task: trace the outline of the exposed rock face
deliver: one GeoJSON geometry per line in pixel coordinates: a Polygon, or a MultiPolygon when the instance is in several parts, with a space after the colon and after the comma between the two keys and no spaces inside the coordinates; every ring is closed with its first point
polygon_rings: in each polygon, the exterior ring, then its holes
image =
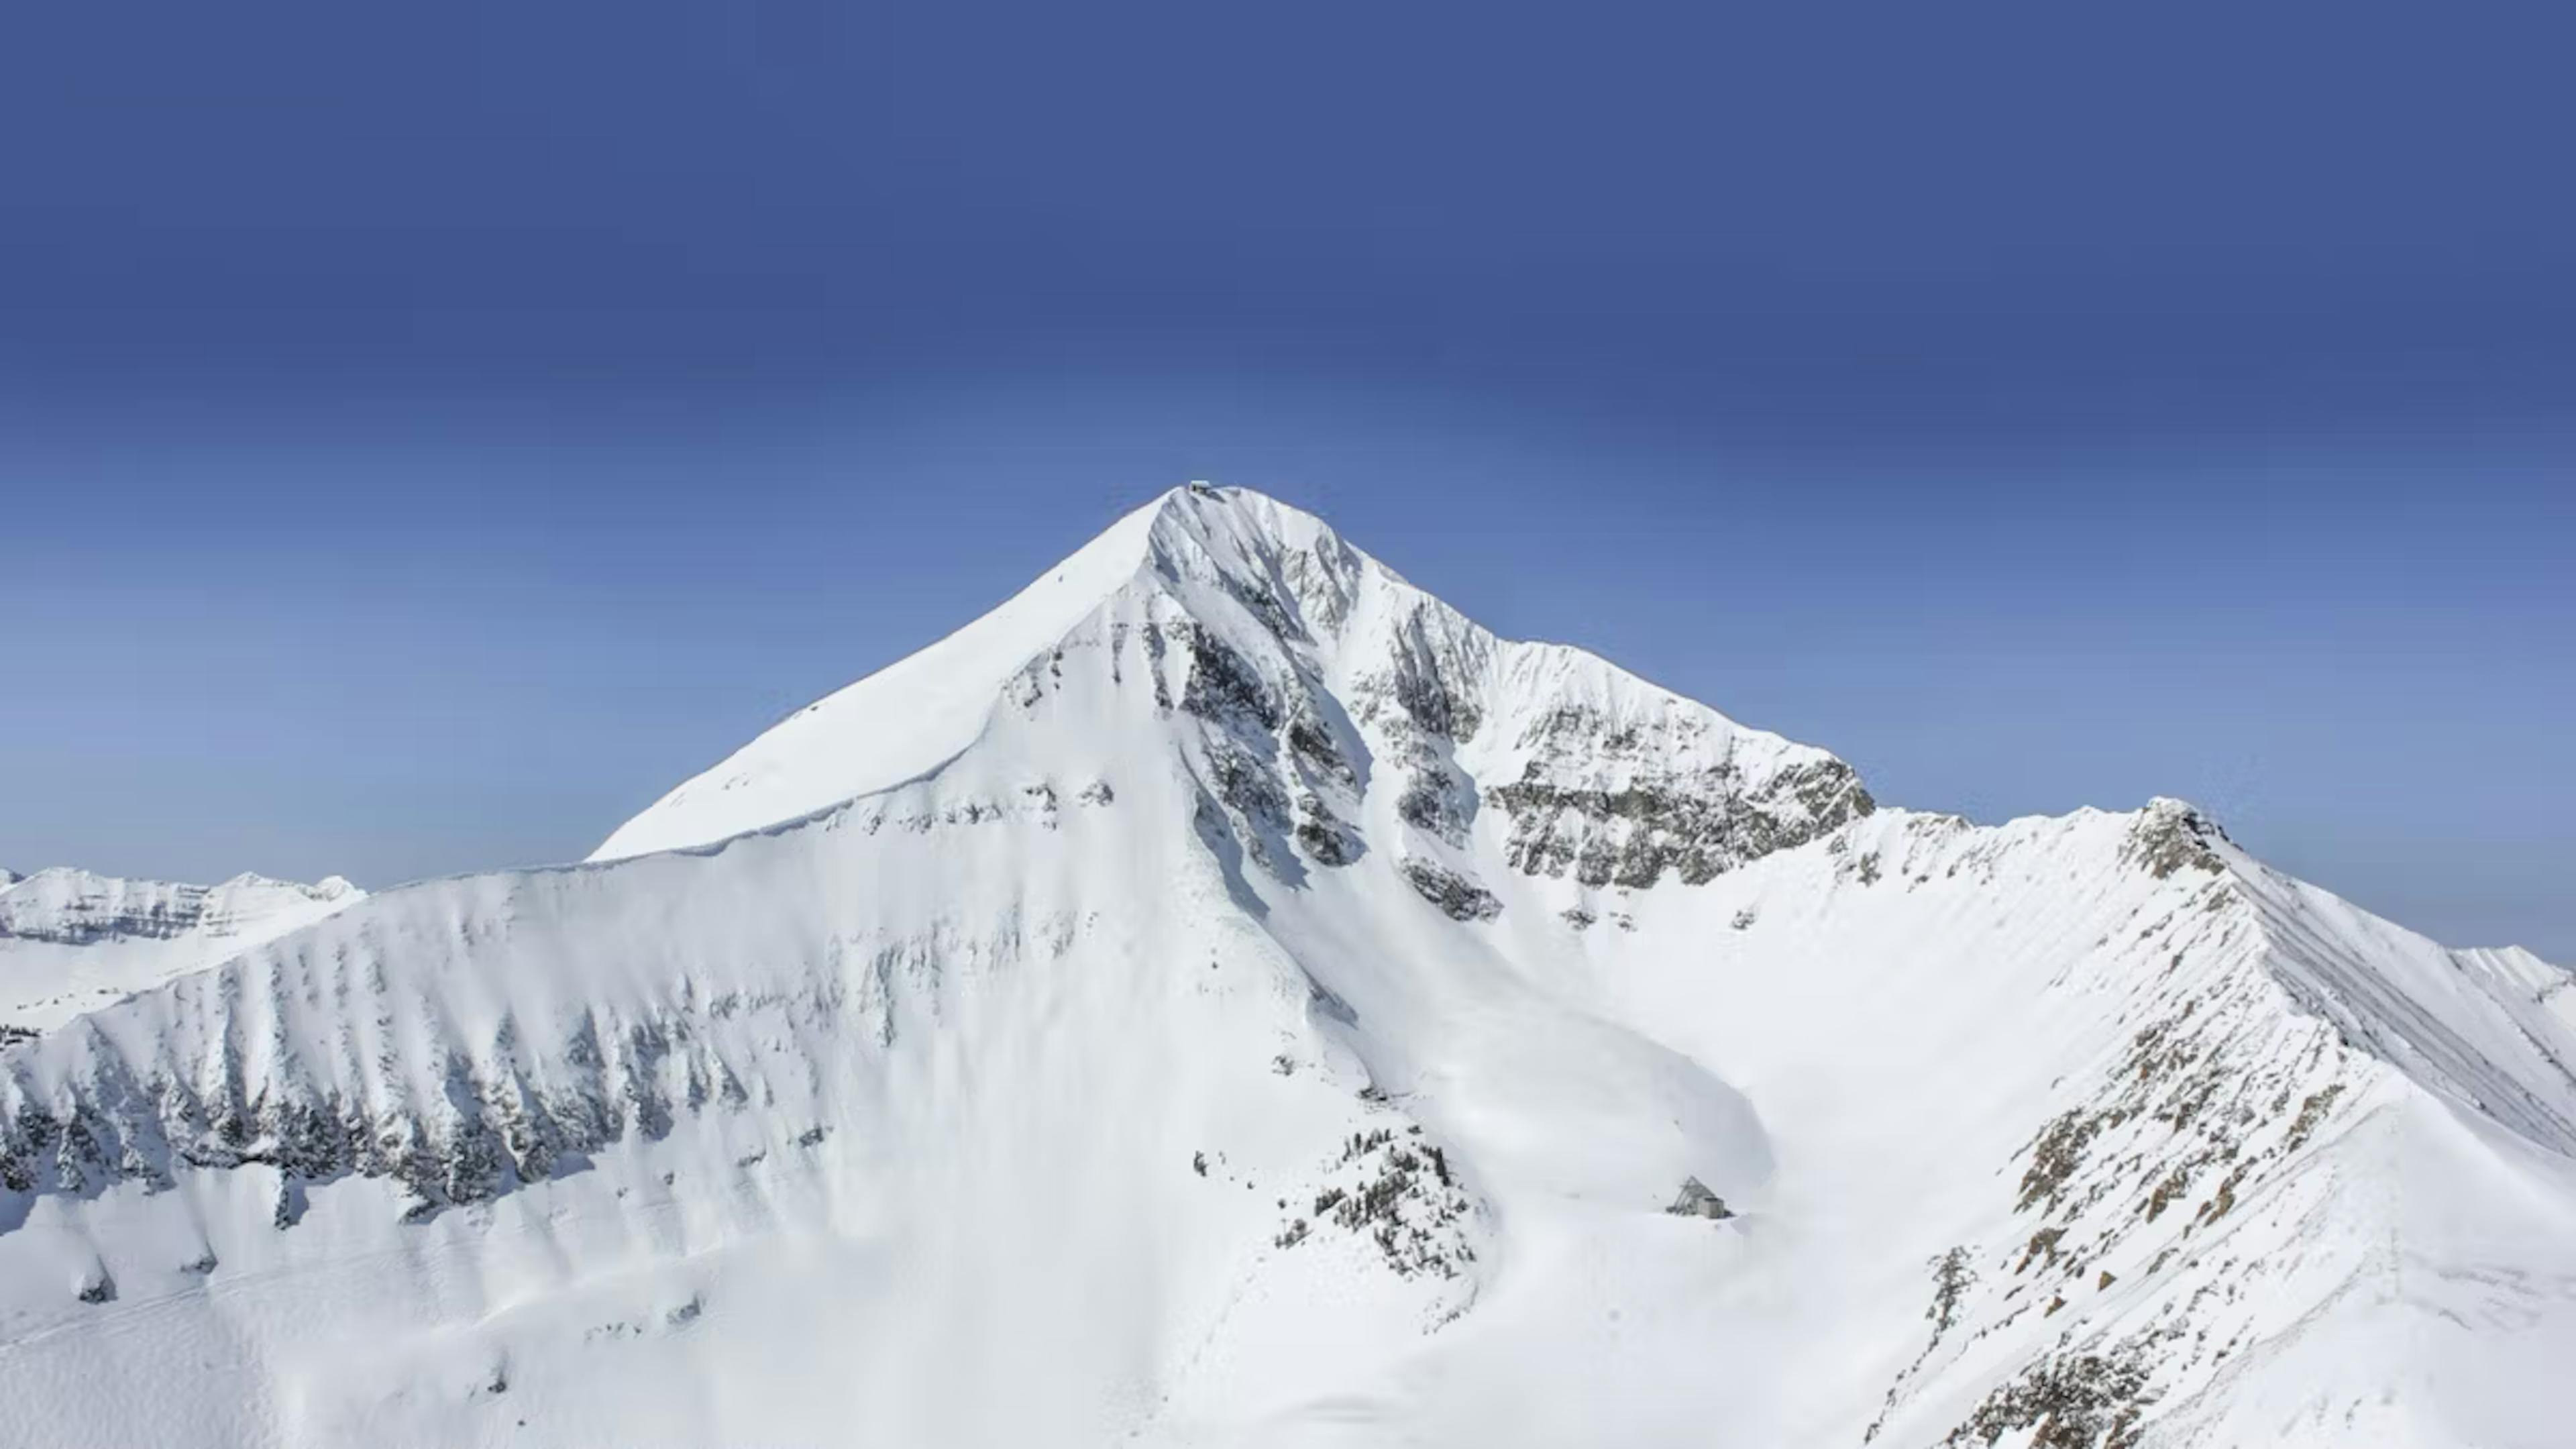
{"type": "Polygon", "coordinates": [[[2037,1430],[2027,1442],[2034,1449],[2139,1449],[2151,1375],[2144,1346],[2125,1342],[2108,1351],[2052,1354],[1988,1395],[1967,1420],[1942,1441],[1943,1449],[1965,1449],[1996,1444],[2006,1433],[2037,1430]]]}
{"type": "Polygon", "coordinates": [[[1672,708],[1615,714],[1599,706],[1563,703],[1533,721],[1520,740],[1527,757],[1518,778],[1489,792],[1511,823],[1505,858],[1516,868],[1535,875],[1572,876],[1587,886],[1651,887],[1671,872],[1684,884],[1700,884],[1748,860],[1808,842],[1875,808],[1850,767],[1830,757],[1788,760],[1767,756],[1748,768],[1724,723],[1672,708]]]}
{"type": "MultiPolygon", "coordinates": [[[[0,1084],[0,1186],[15,1192],[81,1192],[132,1178],[163,1188],[181,1168],[275,1167],[283,1177],[278,1226],[291,1225],[296,1186],[352,1175],[389,1178],[410,1189],[415,1216],[490,1199],[517,1184],[547,1179],[564,1163],[635,1133],[658,1139],[681,1114],[746,1105],[750,1094],[720,1054],[709,1047],[703,1015],[679,1010],[628,1022],[584,1012],[565,1039],[533,1051],[507,1020],[485,1053],[448,1052],[440,1062],[436,1093],[379,1104],[334,1082],[302,1076],[252,1081],[230,1072],[206,1081],[199,1065],[171,1055],[138,1069],[120,1056],[102,1055],[97,1074],[70,1079],[65,1094],[47,1101],[24,1076],[0,1084]]],[[[372,977],[336,983],[342,991],[372,977]]]]}
{"type": "Polygon", "coordinates": [[[1452,845],[1464,846],[1479,803],[1472,783],[1461,773],[1436,759],[1423,760],[1408,777],[1396,802],[1396,814],[1406,823],[1452,845]]]}
{"type": "MultiPolygon", "coordinates": [[[[1571,649],[1499,640],[1310,521],[1283,514],[1268,523],[1220,493],[1145,538],[1137,592],[1120,596],[1023,675],[1033,701],[1059,685],[1066,660],[1099,649],[1121,683],[1143,677],[1157,705],[1205,725],[1191,755],[1249,859],[1292,882],[1306,864],[1340,868],[1362,857],[1387,819],[1439,848],[1404,852],[1429,861],[1469,847],[1491,802],[1511,868],[1589,888],[1698,884],[1754,858],[1811,841],[1873,808],[1852,770],[1833,756],[1751,730],[1571,649]]],[[[1406,874],[1447,910],[1484,911],[1456,868],[1438,864],[1406,874]]]]}
{"type": "Polygon", "coordinates": [[[2161,798],[2151,802],[2132,831],[2126,858],[2161,881],[2185,869],[2217,874],[2225,867],[2214,846],[2227,838],[2216,825],[2184,802],[2161,798]]]}
{"type": "Polygon", "coordinates": [[[1720,873],[1772,851],[1802,845],[1875,807],[1850,770],[1838,762],[1787,771],[1750,793],[1739,788],[1726,768],[1626,783],[1614,788],[1562,784],[1546,779],[1535,761],[1523,779],[1494,789],[1491,796],[1513,823],[1506,859],[1529,875],[1571,876],[1587,886],[1652,887],[1671,871],[1683,884],[1703,884],[1720,873]]]}
{"type": "Polygon", "coordinates": [[[1422,896],[1454,920],[1463,921],[1489,920],[1500,914],[1503,903],[1494,894],[1454,871],[1430,861],[1408,857],[1400,864],[1406,879],[1422,896]]]}
{"type": "Polygon", "coordinates": [[[1179,636],[1187,651],[1187,665],[1180,707],[1187,712],[1241,732],[1266,734],[1277,730],[1282,722],[1281,708],[1274,691],[1250,662],[1213,631],[1183,624],[1166,630],[1179,636]]]}
{"type": "Polygon", "coordinates": [[[1385,659],[1359,679],[1359,692],[1368,715],[1382,717],[1390,704],[1410,726],[1427,736],[1460,745],[1474,740],[1485,718],[1485,708],[1468,686],[1494,654],[1497,642],[1426,599],[1414,606],[1391,632],[1385,659]]]}

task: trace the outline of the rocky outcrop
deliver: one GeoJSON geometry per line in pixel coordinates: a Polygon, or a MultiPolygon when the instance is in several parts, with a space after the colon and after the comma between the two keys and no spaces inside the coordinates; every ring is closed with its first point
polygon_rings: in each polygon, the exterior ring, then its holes
{"type": "Polygon", "coordinates": [[[536,1052],[507,1021],[486,1052],[447,1051],[433,1096],[384,1102],[382,1089],[359,1094],[300,1075],[254,1081],[216,1061],[191,1065],[168,1056],[137,1067],[98,1040],[91,1071],[68,1078],[59,1094],[45,1094],[28,1073],[13,1070],[0,1090],[0,1187],[12,1192],[84,1192],[124,1180],[167,1188],[176,1169],[271,1166],[283,1176],[277,1223],[289,1227],[300,1214],[301,1186],[351,1175],[394,1179],[410,1191],[414,1217],[493,1198],[519,1184],[548,1179],[562,1166],[634,1133],[653,1139],[669,1133],[677,1116],[748,1103],[747,1088],[703,1035],[693,1013],[665,1011],[631,1021],[585,1011],[562,1039],[536,1052]]]}
{"type": "Polygon", "coordinates": [[[1398,817],[1406,823],[1454,846],[1465,846],[1479,799],[1471,779],[1437,758],[1421,759],[1407,776],[1395,806],[1398,817]]]}
{"type": "Polygon", "coordinates": [[[1652,887],[1670,873],[1686,884],[1700,884],[1747,861],[1814,840],[1873,810],[1876,804],[1847,764],[1819,752],[1750,769],[1729,750],[1709,748],[1710,722],[1678,712],[1623,722],[1600,708],[1570,704],[1549,711],[1523,737],[1528,757],[1519,778],[1486,792],[1511,823],[1504,853],[1510,866],[1531,875],[1574,878],[1586,886],[1652,887]]]}
{"type": "Polygon", "coordinates": [[[1406,858],[1400,866],[1406,880],[1425,899],[1455,920],[1463,922],[1490,920],[1501,913],[1503,903],[1494,894],[1458,872],[1431,861],[1419,858],[1406,858]]]}
{"type": "Polygon", "coordinates": [[[2226,867],[2214,846],[2227,838],[2217,825],[2185,802],[2159,797],[2141,813],[2129,837],[2123,859],[2162,881],[2185,869],[2216,874],[2226,867]]]}

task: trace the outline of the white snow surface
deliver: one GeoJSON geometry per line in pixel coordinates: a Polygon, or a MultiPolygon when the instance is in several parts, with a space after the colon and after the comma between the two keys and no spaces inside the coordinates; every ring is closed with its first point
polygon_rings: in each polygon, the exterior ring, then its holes
{"type": "Polygon", "coordinates": [[[385,890],[0,1052],[0,1443],[292,1445],[2183,1445],[2564,1446],[2559,1369],[2576,1359],[2576,1036],[2568,974],[2521,951],[2450,951],[2254,862],[2182,802],[1989,826],[1874,806],[1832,756],[1742,726],[1572,649],[1496,640],[1297,512],[1250,493],[1189,488],[1158,499],[983,621],[797,715],[615,832],[592,862],[385,890]],[[1725,1199],[1722,1220],[1663,1211],[1691,1178],[1725,1199]]]}
{"type": "Polygon", "coordinates": [[[25,877],[0,871],[0,1027],[47,1031],[98,1005],[200,969],[339,910],[365,894],[339,876],[310,885],[244,874],[212,886],[123,879],[70,868],[53,868],[25,877]]]}

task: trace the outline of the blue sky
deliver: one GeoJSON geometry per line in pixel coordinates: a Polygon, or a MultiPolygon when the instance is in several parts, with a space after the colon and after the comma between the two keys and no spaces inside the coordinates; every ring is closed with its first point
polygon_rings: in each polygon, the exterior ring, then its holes
{"type": "Polygon", "coordinates": [[[2123,16],[2047,7],[1303,7],[1258,15],[1215,8],[467,3],[398,13],[299,0],[213,8],[152,1],[14,15],[0,58],[0,383],[0,861],[173,875],[349,873],[366,882],[582,854],[622,817],[796,705],[953,628],[1162,486],[1200,476],[1276,491],[1502,631],[1578,641],[1743,718],[1844,752],[1889,800],[1987,817],[2186,794],[2276,861],[2446,939],[2523,941],[2576,960],[2576,765],[2562,739],[2576,699],[2576,189],[2562,185],[2576,22],[2541,7],[2175,5],[2123,16]]]}

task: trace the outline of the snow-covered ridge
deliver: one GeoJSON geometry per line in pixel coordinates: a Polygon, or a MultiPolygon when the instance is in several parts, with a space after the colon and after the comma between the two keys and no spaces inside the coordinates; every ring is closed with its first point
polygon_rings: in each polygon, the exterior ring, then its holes
{"type": "Polygon", "coordinates": [[[322,918],[365,894],[339,876],[310,885],[245,874],[211,886],[117,878],[71,868],[54,868],[0,882],[0,1025],[30,1031],[49,1028],[103,1002],[216,963],[224,957],[322,918]]]}
{"type": "MultiPolygon", "coordinates": [[[[1812,1183],[1799,1214],[1828,1239],[1798,1311],[1855,1322],[1869,1314],[1813,1301],[1855,1289],[1825,1262],[1915,1265],[1917,1337],[1877,1381],[1878,1409],[1853,1437],[1898,1444],[2549,1443],[2524,1381],[2576,1341],[2576,1321],[2549,1303],[2576,1280],[2576,1173],[2553,1119],[2576,1102],[2563,1068],[2576,1033],[2530,1020],[2518,990],[2432,969],[2440,948],[2252,861],[2188,804],[2161,799],[2140,812],[2026,819],[1991,828],[1896,809],[1847,825],[1816,849],[1777,854],[1693,892],[1656,892],[1605,938],[1623,1015],[1697,1059],[1727,1061],[1777,1137],[1845,1166],[1812,1183]],[[2492,1335],[2448,1331],[2473,1319],[2518,1326],[2492,1335]]],[[[1783,1371],[1831,1381],[1854,1362],[1846,1339],[1783,1371]]]]}
{"type": "Polygon", "coordinates": [[[2576,1030],[2576,971],[2543,960],[2525,948],[2510,946],[2499,948],[2469,948],[2453,950],[2451,956],[2463,972],[2492,985],[2488,988],[2501,996],[2525,999],[2548,1013],[2561,1024],[2576,1030]]]}
{"type": "Polygon", "coordinates": [[[275,880],[247,873],[212,886],[118,878],[60,866],[0,883],[0,937],[80,945],[114,939],[165,940],[187,934],[237,938],[279,919],[308,916],[311,906],[342,904],[358,893],[346,879],[334,875],[312,885],[275,880]]]}

